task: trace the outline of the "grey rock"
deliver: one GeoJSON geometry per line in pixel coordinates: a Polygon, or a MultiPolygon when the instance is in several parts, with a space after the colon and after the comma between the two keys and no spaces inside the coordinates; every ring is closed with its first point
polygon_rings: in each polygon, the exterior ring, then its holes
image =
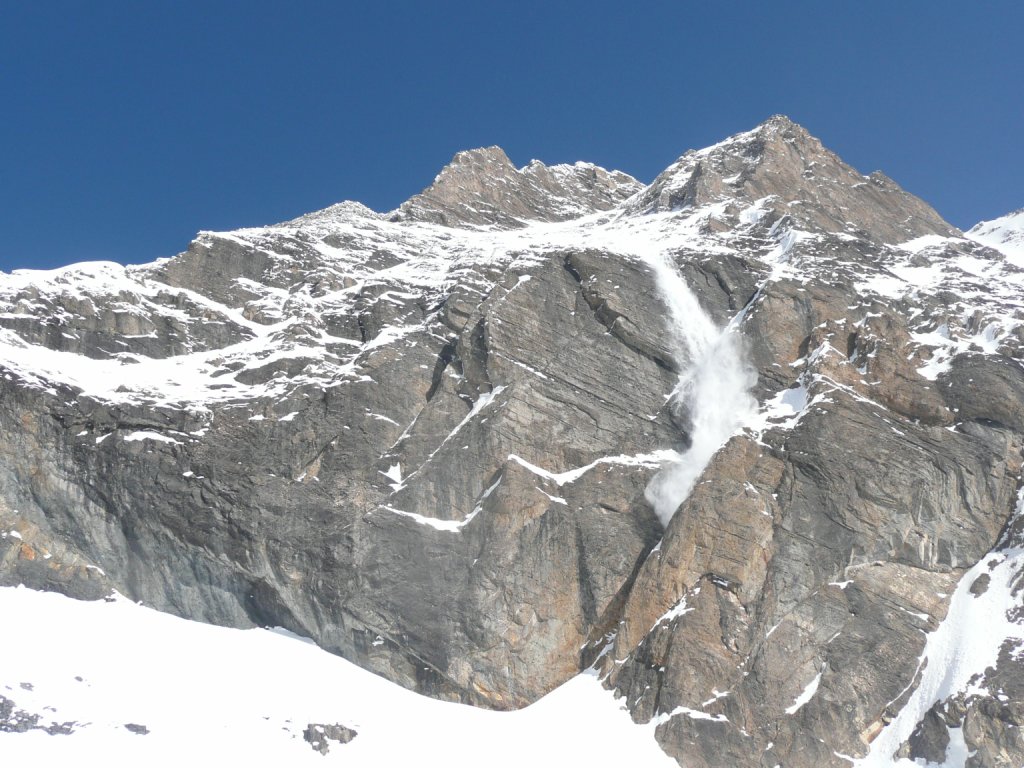
{"type": "Polygon", "coordinates": [[[330,749],[331,742],[338,744],[346,744],[353,740],[358,734],[355,730],[339,724],[309,724],[303,732],[303,737],[311,746],[316,751],[323,755],[327,754],[330,749]]]}
{"type": "Polygon", "coordinates": [[[933,708],[928,711],[910,737],[905,750],[901,750],[900,756],[916,760],[920,759],[937,764],[941,764],[945,762],[950,739],[947,725],[943,717],[933,708]]]}
{"type": "Polygon", "coordinates": [[[73,721],[59,722],[47,722],[42,715],[26,711],[18,708],[14,701],[0,694],[0,732],[13,733],[24,733],[35,730],[39,730],[51,735],[69,735],[74,733],[79,724],[73,721]]]}
{"type": "Polygon", "coordinates": [[[1019,360],[1001,356],[983,356],[975,354],[958,355],[952,362],[950,370],[939,378],[940,389],[950,408],[962,419],[996,424],[1019,432],[1024,431],[1024,414],[1017,405],[1024,399],[1024,368],[1019,360]]]}

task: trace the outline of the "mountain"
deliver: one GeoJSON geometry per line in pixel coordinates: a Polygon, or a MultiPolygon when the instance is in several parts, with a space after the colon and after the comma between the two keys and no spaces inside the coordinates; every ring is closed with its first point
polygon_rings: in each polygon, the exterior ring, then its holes
{"type": "MultiPolygon", "coordinates": [[[[440,699],[503,711],[526,707],[590,670],[670,756],[687,766],[1018,765],[1023,762],[1024,496],[1020,491],[1024,424],[1024,271],[1005,254],[963,234],[880,172],[862,176],[789,119],[779,116],[712,147],[686,153],[649,185],[587,164],[515,168],[498,147],[460,153],[427,190],[388,214],[347,202],[274,226],[198,235],[183,254],[147,265],[82,264],[48,272],[19,271],[0,278],[0,581],[96,601],[114,592],[176,616],[230,627],[279,626],[406,688],[440,699]]],[[[33,716],[12,670],[0,679],[9,711],[33,716]]]]}

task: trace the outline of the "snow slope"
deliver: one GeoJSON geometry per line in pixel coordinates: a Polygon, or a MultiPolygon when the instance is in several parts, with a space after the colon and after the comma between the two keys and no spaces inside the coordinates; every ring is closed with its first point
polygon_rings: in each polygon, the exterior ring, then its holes
{"type": "Polygon", "coordinates": [[[965,233],[967,237],[1004,253],[1009,261],[1020,267],[1024,268],[1024,208],[992,220],[980,222],[965,233]]]}
{"type": "Polygon", "coordinates": [[[44,715],[44,722],[77,722],[71,735],[50,735],[40,730],[21,733],[0,732],[0,755],[5,765],[44,765],[179,766],[190,760],[202,765],[286,766],[321,765],[378,768],[385,766],[444,765],[453,768],[517,768],[522,765],[675,766],[653,739],[653,725],[638,726],[593,674],[582,674],[524,710],[502,713],[433,700],[408,691],[284,631],[226,629],[179,619],[118,598],[110,602],[82,602],[22,588],[0,588],[0,612],[7,630],[0,637],[0,696],[13,700],[18,708],[44,715]],[[333,744],[325,757],[314,751],[301,735],[308,724],[339,724],[355,729],[358,735],[348,744],[333,744]],[[125,724],[144,725],[150,732],[142,736],[126,729],[125,724]]]}

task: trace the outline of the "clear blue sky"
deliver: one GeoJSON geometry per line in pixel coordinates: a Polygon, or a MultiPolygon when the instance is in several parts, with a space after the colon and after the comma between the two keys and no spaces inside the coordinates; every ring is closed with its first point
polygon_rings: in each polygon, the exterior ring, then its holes
{"type": "Polygon", "coordinates": [[[119,1],[7,3],[0,24],[0,270],[95,259],[140,262],[182,251],[196,231],[274,223],[346,198],[386,211],[425,186],[457,150],[499,143],[516,163],[588,160],[649,180],[689,147],[701,147],[785,112],[863,172],[882,169],[961,228],[1024,205],[1024,3],[895,0],[848,2],[545,1],[405,2],[119,1]]]}

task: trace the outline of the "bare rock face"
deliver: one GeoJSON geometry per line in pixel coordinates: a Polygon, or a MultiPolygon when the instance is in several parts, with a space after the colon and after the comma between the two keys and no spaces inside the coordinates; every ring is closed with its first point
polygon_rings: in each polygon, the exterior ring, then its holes
{"type": "Polygon", "coordinates": [[[937,761],[965,745],[969,767],[1021,764],[1024,528],[1020,491],[1024,437],[1024,271],[999,252],[964,236],[881,174],[861,176],[790,120],[778,117],[713,147],[684,155],[649,186],[590,165],[515,168],[498,147],[460,153],[429,188],[387,216],[348,202],[275,226],[201,235],[176,258],[134,268],[105,263],[0,277],[0,580],[94,600],[114,590],[178,615],[232,626],[281,625],[402,685],[436,697],[498,709],[521,708],[593,665],[640,722],[654,722],[660,744],[684,766],[844,766],[866,757],[878,766],[899,757],[937,761]],[[666,508],[651,492],[682,466],[696,477],[666,508]],[[992,620],[973,633],[979,610],[992,620]]]}
{"type": "Polygon", "coordinates": [[[391,217],[394,221],[425,221],[449,226],[496,225],[504,227],[520,227],[531,221],[562,221],[613,208],[643,188],[642,184],[627,174],[617,171],[609,171],[589,163],[548,166],[536,160],[517,170],[500,146],[459,152],[437,177],[431,186],[402,205],[391,217]]]}

